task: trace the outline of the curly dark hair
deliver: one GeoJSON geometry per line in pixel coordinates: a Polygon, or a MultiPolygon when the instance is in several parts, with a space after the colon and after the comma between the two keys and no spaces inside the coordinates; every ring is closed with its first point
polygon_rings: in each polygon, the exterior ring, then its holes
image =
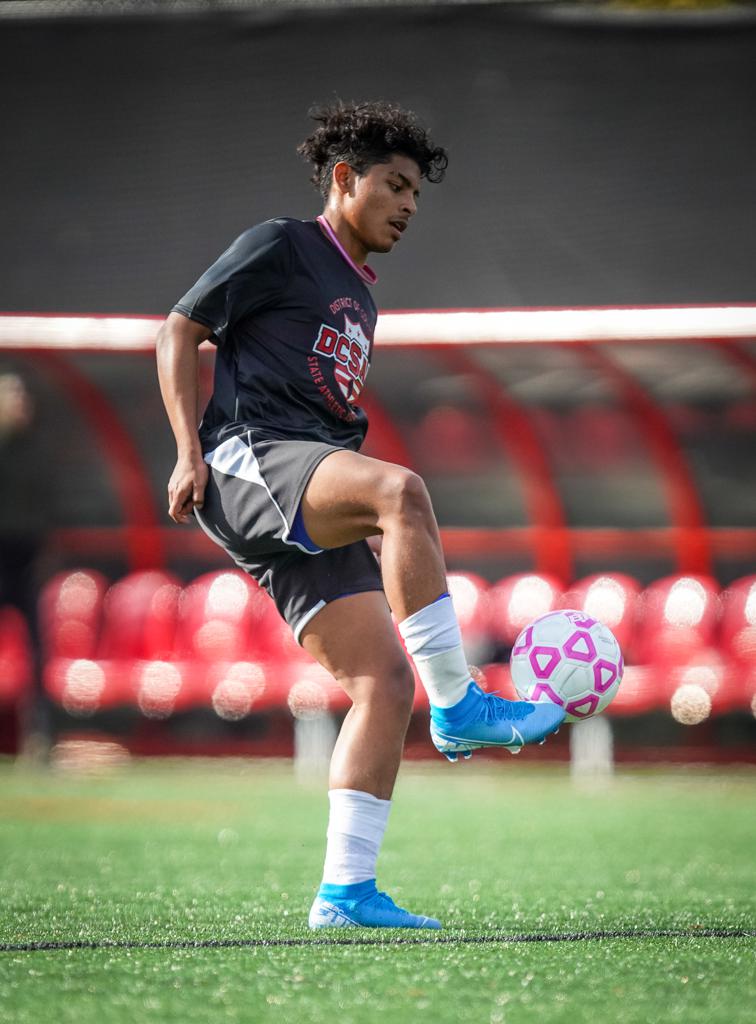
{"type": "Polygon", "coordinates": [[[374,164],[388,162],[394,153],[400,153],[414,160],[420,168],[421,176],[434,183],[442,181],[448,162],[446,150],[434,145],[425,129],[418,121],[415,114],[385,101],[363,102],[337,102],[331,105],[313,108],[309,115],[320,125],[296,150],[315,166],[311,180],[326,201],[330,191],[333,168],[339,161],[344,161],[362,175],[374,164]]]}

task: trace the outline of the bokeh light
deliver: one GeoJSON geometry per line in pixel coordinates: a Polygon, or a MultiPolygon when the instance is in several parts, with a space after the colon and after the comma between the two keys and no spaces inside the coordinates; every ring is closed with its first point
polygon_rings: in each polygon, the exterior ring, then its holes
{"type": "Polygon", "coordinates": [[[50,752],[50,766],[54,771],[79,774],[98,774],[119,769],[128,765],[131,759],[129,752],[123,745],[114,741],[87,739],[65,739],[54,745],[50,752]]]}
{"type": "Polygon", "coordinates": [[[680,671],[680,686],[690,685],[700,687],[713,699],[722,684],[723,672],[722,667],[713,662],[707,663],[697,663],[686,666],[680,671]]]}
{"type": "Polygon", "coordinates": [[[601,576],[591,584],[586,594],[584,605],[584,611],[590,616],[598,620],[611,629],[621,622],[625,612],[628,596],[626,590],[617,580],[607,576],[601,576]]]}
{"type": "Polygon", "coordinates": [[[265,675],[261,666],[248,662],[238,662],[227,666],[213,691],[211,700],[213,708],[218,716],[229,721],[237,721],[248,715],[253,705],[265,690],[265,675]]]}
{"type": "Polygon", "coordinates": [[[685,725],[694,725],[699,724],[707,719],[711,712],[711,698],[703,686],[693,683],[685,683],[677,688],[672,697],[670,707],[673,718],[679,723],[685,725]]]}
{"type": "Polygon", "coordinates": [[[470,576],[458,574],[452,574],[447,577],[448,591],[452,599],[455,611],[461,628],[465,629],[469,625],[474,624],[486,607],[485,584],[481,579],[480,583],[470,576]]]}
{"type": "Polygon", "coordinates": [[[663,616],[667,623],[676,627],[693,627],[699,625],[703,618],[706,608],[707,595],[705,589],[699,581],[689,577],[683,577],[672,584],[664,605],[663,616]]]}
{"type": "Polygon", "coordinates": [[[56,604],[56,614],[62,617],[84,619],[91,615],[95,608],[99,598],[100,593],[96,580],[86,572],[73,572],[63,582],[59,591],[56,604]]]}
{"type": "Polygon", "coordinates": [[[75,659],[66,669],[61,703],[68,713],[78,717],[88,717],[92,715],[98,710],[105,687],[105,675],[103,670],[96,662],[86,659],[75,659]]]}
{"type": "Polygon", "coordinates": [[[173,712],[176,700],[182,687],[182,678],[178,667],[170,662],[154,661],[143,665],[138,670],[139,676],[137,701],[140,709],[147,718],[162,719],[169,717],[173,712]]]}
{"type": "Polygon", "coordinates": [[[238,624],[222,619],[210,619],[199,627],[193,636],[193,647],[196,653],[207,660],[227,659],[239,653],[242,641],[238,624]]]}
{"type": "Polygon", "coordinates": [[[238,621],[242,618],[250,600],[250,587],[241,576],[230,573],[223,573],[213,581],[208,591],[205,610],[208,617],[238,621]]]}
{"type": "Polygon", "coordinates": [[[311,679],[302,679],[294,684],[290,689],[287,701],[290,712],[295,719],[310,720],[320,717],[328,711],[328,696],[325,686],[311,679]]]}
{"type": "Polygon", "coordinates": [[[508,604],[509,619],[516,634],[518,632],[534,619],[546,614],[554,609],[557,595],[552,585],[542,577],[535,575],[526,575],[517,580],[512,590],[508,604]]]}

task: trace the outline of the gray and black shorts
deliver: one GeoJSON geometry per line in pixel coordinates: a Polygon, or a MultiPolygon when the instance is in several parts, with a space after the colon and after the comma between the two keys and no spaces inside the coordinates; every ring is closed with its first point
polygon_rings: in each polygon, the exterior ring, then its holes
{"type": "Polygon", "coordinates": [[[228,553],[239,567],[251,575],[267,590],[298,641],[305,625],[328,602],[352,594],[383,589],[378,563],[366,541],[326,550],[317,548],[306,534],[300,511],[301,500],[310,477],[322,459],[340,448],[320,442],[300,440],[252,439],[249,433],[228,439],[203,457],[211,470],[202,508],[194,513],[203,530],[228,553]]]}

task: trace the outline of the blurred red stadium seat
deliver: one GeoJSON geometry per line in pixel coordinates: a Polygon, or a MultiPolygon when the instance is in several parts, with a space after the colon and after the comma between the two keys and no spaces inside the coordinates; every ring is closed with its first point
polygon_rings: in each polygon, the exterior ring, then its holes
{"type": "Polygon", "coordinates": [[[720,635],[720,646],[723,654],[742,666],[756,666],[756,575],[750,575],[734,581],[722,594],[722,615],[720,635]]]}
{"type": "MultiPolygon", "coordinates": [[[[43,589],[39,602],[45,656],[43,679],[48,694],[74,716],[85,717],[110,706],[133,705],[149,718],[161,719],[183,709],[207,706],[229,722],[252,713],[287,708],[298,718],[348,710],[351,702],[335,680],[299,646],[268,596],[248,575],[236,570],[207,572],[182,589],[174,575],[155,571],[129,574],[106,590],[105,577],[91,570],[58,573],[43,589]]],[[[577,607],[609,625],[624,651],[635,654],[608,714],[620,716],[671,708],[680,721],[702,721],[703,717],[754,708],[756,701],[756,575],[737,580],[720,596],[715,580],[701,576],[668,576],[641,591],[637,580],[621,573],[596,574],[577,581],[565,594],[556,578],[535,574],[519,574],[500,580],[493,588],[473,573],[452,573],[447,578],[470,661],[483,667],[473,671],[483,688],[513,700],[516,696],[507,664],[489,664],[493,643],[510,646],[526,623],[559,607],[577,607]]],[[[0,703],[15,700],[32,679],[27,625],[16,609],[0,609],[0,703]]],[[[427,695],[416,676],[415,710],[428,711],[427,695]]]]}
{"type": "Polygon", "coordinates": [[[720,611],[719,589],[716,581],[709,577],[697,575],[673,575],[662,578],[646,588],[639,600],[639,625],[636,657],[639,662],[663,666],[687,664],[694,655],[703,651],[714,643],[720,611]]]}
{"type": "Polygon", "coordinates": [[[135,704],[152,717],[165,717],[175,708],[182,682],[179,670],[164,661],[171,657],[175,636],[180,584],[172,575],[157,570],[131,573],[110,587],[104,598],[97,658],[57,663],[48,670],[49,683],[59,692],[61,702],[74,714],[87,714],[107,708],[135,704]]]}
{"type": "Polygon", "coordinates": [[[238,569],[206,573],[185,587],[180,597],[178,626],[175,650],[175,655],[182,658],[196,659],[206,663],[218,660],[233,661],[242,659],[247,655],[252,628],[260,598],[259,587],[253,579],[238,569]]]}
{"type": "Polygon", "coordinates": [[[98,650],[101,658],[114,659],[159,659],[168,657],[173,653],[181,588],[179,580],[171,574],[158,571],[145,571],[130,574],[110,587],[104,598],[102,628],[98,650]]]}
{"type": "Polygon", "coordinates": [[[32,657],[29,628],[23,614],[17,609],[11,606],[5,606],[0,609],[0,705],[15,705],[32,682],[32,657]]]}
{"type": "Polygon", "coordinates": [[[175,655],[184,678],[180,696],[180,706],[211,706],[220,717],[230,720],[242,718],[251,711],[279,705],[286,697],[279,692],[278,674],[270,663],[270,647],[266,640],[265,624],[272,602],[253,578],[239,570],[224,570],[204,574],[188,584],[181,595],[175,655]]]}
{"type": "Polygon", "coordinates": [[[91,570],[80,569],[58,573],[42,586],[39,602],[39,620],[45,660],[57,657],[72,658],[92,658],[97,654],[104,596],[107,589],[107,581],[101,573],[91,570]]]}
{"type": "Polygon", "coordinates": [[[505,577],[493,586],[488,594],[490,627],[493,639],[511,648],[522,629],[533,620],[558,608],[562,593],[562,586],[556,578],[545,574],[525,573],[505,577]]]}
{"type": "Polygon", "coordinates": [[[637,604],[641,589],[639,582],[628,575],[615,573],[589,575],[573,584],[564,595],[560,603],[561,607],[579,609],[606,625],[613,633],[622,651],[626,663],[632,652],[636,629],[637,604]]]}

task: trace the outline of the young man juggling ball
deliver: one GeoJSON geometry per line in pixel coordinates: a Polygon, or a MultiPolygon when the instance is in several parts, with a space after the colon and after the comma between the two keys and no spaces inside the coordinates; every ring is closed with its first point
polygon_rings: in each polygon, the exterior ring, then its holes
{"type": "Polygon", "coordinates": [[[352,701],[335,746],[329,776],[330,813],[323,880],[310,911],[310,927],[441,927],[436,919],[407,912],[376,888],[376,862],[387,821],[413,699],[413,673],[394,629],[392,612],[431,702],[431,740],[450,761],[490,745],[516,752],[526,743],[541,742],[560,725],[565,713],[555,705],[506,700],[483,692],[471,679],[447,585],[438,529],[427,490],[415,472],[359,454],[368,424],[359,400],[371,360],[377,312],[370,291],[377,278],[365,261],[371,252],[388,253],[401,240],[417,211],[421,183],[441,181],[448,159],[412,114],[386,102],[333,105],[315,112],[316,130],[298,149],[314,166],[313,180],[324,198],[324,211],[312,221],[277,217],[243,232],[173,308],[157,337],[159,383],[179,454],[168,486],[169,514],[179,524],[194,514],[205,531],[266,588],[302,646],[332,673],[352,701]],[[198,346],[208,338],[217,346],[213,394],[197,428],[198,346]],[[377,535],[383,539],[380,568],[366,540],[377,535]]]}

